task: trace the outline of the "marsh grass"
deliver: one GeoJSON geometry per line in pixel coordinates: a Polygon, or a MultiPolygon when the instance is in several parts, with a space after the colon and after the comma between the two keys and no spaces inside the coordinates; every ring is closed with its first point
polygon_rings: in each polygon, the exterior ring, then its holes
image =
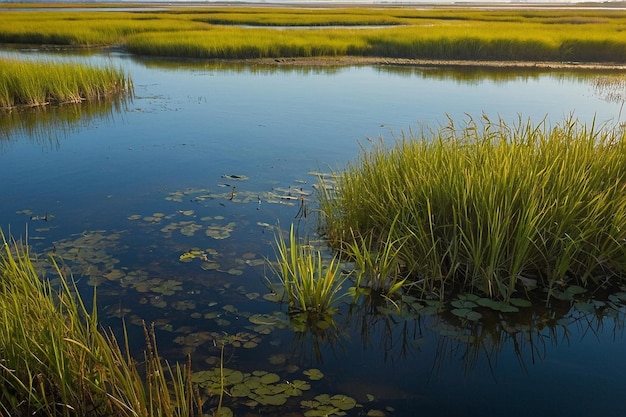
{"type": "Polygon", "coordinates": [[[211,7],[176,9],[166,11],[144,10],[131,13],[127,12],[56,11],[38,12],[0,11],[1,22],[0,41],[7,43],[46,44],[77,46],[119,45],[138,54],[198,58],[244,59],[271,57],[368,56],[428,59],[626,62],[626,40],[623,35],[626,13],[618,10],[504,10],[492,11],[458,8],[426,10],[393,7],[312,9],[300,8],[211,7]],[[315,30],[295,28],[299,26],[315,26],[315,30]],[[288,31],[271,27],[294,26],[288,31]],[[354,26],[372,26],[354,30],[354,26]]]}
{"type": "Polygon", "coordinates": [[[80,297],[72,281],[65,278],[53,261],[54,266],[59,276],[58,286],[41,277],[27,247],[16,242],[9,243],[3,236],[3,252],[0,256],[0,414],[10,416],[163,416],[180,417],[200,414],[201,403],[190,383],[190,364],[171,366],[159,356],[153,329],[145,329],[147,348],[143,362],[139,364],[130,355],[128,349],[121,349],[113,333],[102,329],[98,326],[96,304],[90,312],[80,297]]]}
{"type": "Polygon", "coordinates": [[[288,244],[279,230],[276,239],[276,266],[273,266],[274,272],[284,288],[291,315],[301,315],[308,324],[323,323],[330,323],[329,317],[337,311],[337,303],[346,295],[341,286],[347,281],[347,276],[341,273],[341,264],[336,256],[329,261],[324,260],[320,251],[316,251],[310,246],[299,242],[293,224],[290,229],[288,244]]]}
{"type": "Polygon", "coordinates": [[[442,297],[458,291],[476,292],[507,301],[513,294],[542,288],[550,298],[552,292],[573,284],[589,287],[616,285],[623,282],[626,271],[626,192],[626,138],[623,128],[584,126],[571,118],[553,127],[521,121],[511,127],[502,121],[492,122],[485,117],[481,122],[470,120],[459,129],[451,119],[448,126],[437,131],[407,132],[392,147],[375,141],[369,149],[364,148],[359,160],[339,173],[336,188],[318,187],[323,226],[332,245],[353,258],[360,259],[367,250],[378,252],[381,242],[403,242],[389,250],[408,271],[413,288],[442,297]],[[367,248],[373,236],[375,247],[367,248]]]}
{"type": "Polygon", "coordinates": [[[399,255],[407,237],[396,237],[394,230],[396,222],[390,224],[390,228],[385,238],[381,239],[369,233],[365,236],[359,233],[352,233],[352,238],[347,244],[347,251],[348,257],[354,260],[356,277],[354,281],[357,290],[354,294],[378,295],[390,299],[403,287],[408,277],[404,275],[406,268],[399,255]]]}
{"type": "Polygon", "coordinates": [[[85,100],[96,101],[131,90],[131,83],[129,78],[122,69],[117,69],[111,66],[98,67],[84,64],[52,62],[48,61],[32,62],[9,59],[0,59],[0,108],[10,108],[18,106],[39,106],[49,104],[77,103],[85,100]]]}

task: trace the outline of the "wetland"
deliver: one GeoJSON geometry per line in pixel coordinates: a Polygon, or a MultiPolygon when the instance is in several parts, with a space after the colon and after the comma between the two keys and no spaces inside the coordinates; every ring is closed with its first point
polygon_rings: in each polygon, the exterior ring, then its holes
{"type": "MultiPolygon", "coordinates": [[[[391,61],[348,63],[336,60],[321,66],[285,62],[176,60],[137,56],[118,49],[52,52],[20,47],[2,50],[2,57],[24,60],[49,60],[110,65],[131,76],[134,94],[108,101],[16,110],[0,114],[0,174],[3,178],[0,226],[5,233],[28,240],[33,254],[58,258],[61,271],[72,275],[89,310],[96,290],[99,323],[121,336],[125,322],[130,352],[139,359],[146,345],[142,323],[153,323],[161,357],[182,363],[191,357],[193,383],[199,385],[208,413],[220,404],[238,416],[327,415],[413,416],[417,413],[440,416],[616,414],[623,410],[625,288],[589,290],[572,285],[548,302],[543,298],[501,304],[464,292],[446,300],[407,293],[394,303],[381,299],[351,305],[348,298],[337,301],[335,314],[321,325],[293,321],[287,304],[280,301],[280,285],[271,264],[277,257],[277,233],[287,238],[292,223],[297,237],[328,259],[333,255],[324,236],[320,236],[317,195],[320,180],[346,168],[365,149],[371,149],[381,140],[392,146],[404,133],[438,131],[453,121],[462,127],[486,117],[507,122],[554,126],[572,119],[599,129],[623,129],[622,107],[626,97],[622,68],[563,67],[559,68],[415,65],[391,61]]],[[[56,270],[43,264],[53,283],[56,270]]],[[[351,263],[341,263],[340,272],[350,271],[351,263]]]]}

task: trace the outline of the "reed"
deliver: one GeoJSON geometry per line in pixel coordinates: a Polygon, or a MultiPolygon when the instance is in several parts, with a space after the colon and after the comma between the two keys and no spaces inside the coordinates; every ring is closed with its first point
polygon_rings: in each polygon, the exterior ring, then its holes
{"type": "Polygon", "coordinates": [[[378,247],[368,248],[360,243],[374,237],[376,242],[404,242],[392,250],[411,276],[409,282],[422,292],[435,293],[442,297],[458,291],[477,292],[507,301],[514,293],[523,293],[538,287],[549,293],[573,284],[592,287],[622,284],[626,270],[625,232],[626,224],[626,135],[623,128],[584,126],[571,118],[553,127],[521,121],[512,126],[484,118],[481,122],[469,121],[459,129],[452,123],[438,131],[410,132],[401,136],[392,147],[376,141],[363,152],[358,161],[339,173],[337,188],[320,187],[319,199],[323,226],[332,245],[356,259],[365,255],[358,252],[379,251],[378,247]]]}
{"type": "Polygon", "coordinates": [[[59,63],[48,61],[32,62],[9,59],[0,59],[0,108],[9,108],[19,106],[39,106],[49,104],[76,103],[86,100],[95,101],[130,90],[132,85],[129,78],[122,69],[117,69],[110,66],[100,67],[82,64],[59,63]]]}
{"type": "Polygon", "coordinates": [[[144,361],[145,372],[140,372],[137,363],[131,356],[127,348],[122,350],[113,333],[102,329],[98,326],[95,296],[93,309],[89,312],[72,281],[64,278],[53,259],[53,265],[59,276],[58,285],[42,278],[27,246],[14,242],[9,244],[2,234],[3,248],[0,261],[0,414],[10,416],[112,416],[192,416],[199,413],[201,403],[190,384],[191,366],[171,366],[158,355],[153,331],[146,329],[147,349],[144,361]]]}

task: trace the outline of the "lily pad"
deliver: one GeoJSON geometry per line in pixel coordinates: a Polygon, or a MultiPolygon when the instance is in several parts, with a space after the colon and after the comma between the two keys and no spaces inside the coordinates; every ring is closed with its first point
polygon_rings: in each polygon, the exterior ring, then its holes
{"type": "Polygon", "coordinates": [[[479,312],[474,311],[470,309],[464,308],[459,308],[451,310],[452,314],[465,319],[473,321],[479,320],[482,316],[479,312]]]}
{"type": "Polygon", "coordinates": [[[351,397],[344,395],[335,395],[330,398],[331,404],[335,407],[341,410],[345,411],[353,409],[357,403],[355,399],[351,397]]]}
{"type": "Polygon", "coordinates": [[[511,304],[517,307],[521,307],[523,308],[532,306],[532,304],[529,300],[517,298],[512,298],[509,300],[511,304]]]}
{"type": "Polygon", "coordinates": [[[280,381],[280,376],[274,373],[268,373],[261,376],[261,380],[260,380],[262,384],[271,384],[280,381]]]}
{"type": "Polygon", "coordinates": [[[458,309],[471,309],[477,307],[478,305],[472,301],[466,300],[455,300],[451,302],[452,303],[450,304],[458,309]]]}
{"type": "Polygon", "coordinates": [[[257,396],[256,400],[259,404],[266,405],[280,406],[286,404],[288,396],[283,393],[278,394],[257,396]]]}
{"type": "Polygon", "coordinates": [[[493,310],[508,313],[518,312],[519,310],[517,307],[495,300],[487,298],[481,298],[476,301],[478,305],[489,308],[493,310]]]}
{"type": "Polygon", "coordinates": [[[152,291],[166,295],[173,295],[174,293],[183,289],[181,281],[173,280],[168,280],[157,286],[152,288],[152,291]]]}
{"type": "Polygon", "coordinates": [[[275,365],[281,365],[287,362],[287,356],[283,353],[278,353],[280,354],[275,354],[270,356],[268,360],[270,364],[275,365]]]}
{"type": "Polygon", "coordinates": [[[317,369],[312,368],[304,371],[303,370],[303,374],[307,376],[310,380],[321,380],[324,376],[324,374],[318,369],[317,369]]]}
{"type": "Polygon", "coordinates": [[[310,390],[311,386],[308,382],[300,380],[294,380],[293,382],[289,383],[284,391],[286,395],[293,396],[299,396],[303,394],[303,391],[310,390]]]}

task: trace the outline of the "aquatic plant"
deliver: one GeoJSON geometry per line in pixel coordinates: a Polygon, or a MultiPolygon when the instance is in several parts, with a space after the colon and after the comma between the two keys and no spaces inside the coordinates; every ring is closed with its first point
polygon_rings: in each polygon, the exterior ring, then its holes
{"type": "Polygon", "coordinates": [[[147,346],[141,371],[129,352],[127,334],[124,330],[125,349],[121,349],[114,334],[98,326],[96,302],[94,297],[93,309],[89,311],[72,280],[66,279],[53,259],[52,264],[58,275],[54,283],[42,277],[38,261],[34,260],[26,245],[14,241],[10,245],[2,234],[3,248],[0,261],[0,414],[15,416],[37,415],[44,416],[74,416],[78,415],[107,416],[188,416],[200,414],[202,403],[191,385],[190,361],[184,365],[170,365],[159,356],[153,329],[144,328],[147,346]]]}
{"type": "Polygon", "coordinates": [[[501,121],[495,123],[484,117],[481,124],[471,119],[459,130],[451,119],[449,125],[437,131],[410,132],[401,136],[392,147],[373,141],[370,149],[364,148],[359,161],[338,174],[336,187],[318,187],[323,228],[332,245],[355,259],[366,256],[361,252],[378,251],[381,242],[402,242],[402,247],[389,250],[404,263],[413,288],[424,294],[441,297],[456,291],[476,292],[507,301],[515,294],[539,288],[546,291],[548,298],[575,284],[583,287],[616,285],[622,282],[626,268],[624,233],[626,229],[626,195],[623,190],[626,179],[626,134],[622,128],[584,126],[571,118],[554,127],[528,122],[510,126],[501,121]],[[377,245],[369,249],[364,246],[370,240],[377,245]]]}
{"type": "Polygon", "coordinates": [[[132,85],[129,78],[122,70],[107,66],[100,67],[91,65],[71,63],[61,63],[49,61],[32,62],[9,59],[0,59],[0,108],[9,108],[17,106],[39,106],[49,104],[75,103],[87,100],[96,101],[118,93],[130,91],[132,85]]]}
{"type": "Polygon", "coordinates": [[[290,315],[299,317],[298,322],[302,321],[303,314],[307,323],[319,326],[325,327],[324,323],[332,323],[328,319],[336,310],[337,304],[346,294],[342,287],[348,276],[341,273],[341,265],[336,255],[327,263],[319,250],[314,250],[311,246],[299,243],[293,224],[292,223],[289,234],[289,243],[286,242],[281,232],[277,233],[276,242],[277,247],[276,254],[277,258],[276,265],[272,264],[272,269],[284,288],[289,308],[290,315]]]}
{"type": "Polygon", "coordinates": [[[405,283],[407,278],[404,274],[406,270],[404,262],[400,257],[403,244],[407,237],[396,237],[394,230],[395,220],[386,234],[386,239],[375,236],[371,233],[362,234],[357,232],[350,241],[346,242],[348,257],[354,260],[355,268],[355,295],[366,294],[372,295],[372,291],[377,295],[389,298],[399,291],[405,283]]]}

